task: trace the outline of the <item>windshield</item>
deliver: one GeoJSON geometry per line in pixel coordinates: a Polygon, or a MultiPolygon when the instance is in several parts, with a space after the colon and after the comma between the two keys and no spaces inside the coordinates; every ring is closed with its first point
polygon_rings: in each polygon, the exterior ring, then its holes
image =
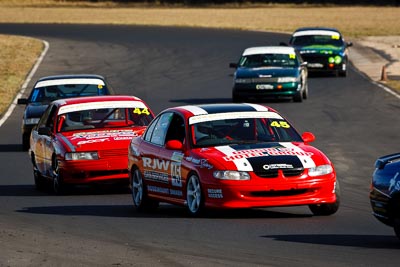
{"type": "Polygon", "coordinates": [[[231,144],[253,143],[276,142],[302,142],[302,139],[296,131],[286,120],[278,118],[242,118],[238,119],[228,119],[207,121],[196,123],[192,125],[193,143],[195,147],[217,146],[231,144]]]}
{"type": "Polygon", "coordinates": [[[96,129],[120,127],[147,126],[153,118],[152,114],[145,108],[104,108],[100,109],[96,109],[82,110],[65,113],[57,117],[57,132],[62,132],[86,129],[96,129]]]}
{"type": "Polygon", "coordinates": [[[339,47],[343,46],[343,42],[341,38],[339,36],[335,35],[305,35],[301,36],[293,37],[292,42],[291,40],[292,45],[297,46],[304,46],[321,45],[325,45],[323,46],[329,45],[339,47]]]}
{"type": "Polygon", "coordinates": [[[105,85],[89,84],[67,84],[63,85],[53,85],[41,87],[34,88],[32,92],[30,97],[29,102],[36,103],[49,103],[57,99],[75,97],[88,96],[107,95],[108,91],[105,85]]]}
{"type": "Polygon", "coordinates": [[[295,54],[257,54],[253,55],[250,55],[241,57],[239,64],[240,67],[254,68],[265,67],[298,67],[298,61],[295,54]]]}

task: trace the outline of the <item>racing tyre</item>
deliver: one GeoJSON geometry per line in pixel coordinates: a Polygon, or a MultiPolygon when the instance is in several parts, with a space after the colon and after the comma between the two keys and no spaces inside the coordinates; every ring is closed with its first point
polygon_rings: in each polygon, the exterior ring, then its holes
{"type": "Polygon", "coordinates": [[[346,65],[345,70],[342,70],[338,71],[338,76],[342,77],[346,77],[347,75],[348,70],[347,72],[347,67],[348,65],[346,60],[345,67],[346,65]]]}
{"type": "Polygon", "coordinates": [[[191,174],[187,182],[186,190],[186,194],[187,206],[189,214],[193,216],[197,216],[201,214],[203,212],[204,206],[204,198],[201,190],[201,186],[200,181],[198,176],[194,174],[191,174]]]}
{"type": "Polygon", "coordinates": [[[138,211],[151,211],[157,208],[159,204],[158,202],[150,199],[148,197],[145,185],[144,185],[142,176],[139,170],[140,169],[135,169],[132,174],[132,180],[131,189],[133,203],[135,207],[138,211]]]}
{"type": "Polygon", "coordinates": [[[237,103],[241,102],[241,98],[235,94],[233,94],[232,97],[232,101],[233,103],[237,103]]]}
{"type": "Polygon", "coordinates": [[[395,217],[394,224],[394,230],[396,235],[399,240],[400,238],[400,215],[398,215],[396,219],[395,217]]]}
{"type": "Polygon", "coordinates": [[[338,180],[336,180],[335,194],[336,196],[336,202],[335,202],[331,204],[321,204],[309,205],[309,207],[312,213],[316,216],[328,216],[333,214],[336,213],[339,208],[340,204],[340,189],[338,180]]]}
{"type": "Polygon", "coordinates": [[[61,177],[59,168],[58,161],[54,155],[53,158],[52,164],[53,176],[53,190],[55,194],[60,195],[64,194],[65,192],[65,187],[61,177]]]}
{"type": "Polygon", "coordinates": [[[34,169],[33,171],[34,177],[34,181],[36,190],[41,191],[45,190],[47,185],[46,182],[45,178],[39,173],[40,172],[34,169]]]}
{"type": "Polygon", "coordinates": [[[22,138],[22,147],[23,151],[28,151],[30,147],[29,138],[29,136],[23,135],[22,138]]]}
{"type": "Polygon", "coordinates": [[[307,99],[308,97],[308,82],[306,82],[304,86],[303,97],[303,99],[307,99]]]}
{"type": "Polygon", "coordinates": [[[297,94],[293,97],[293,101],[296,102],[302,102],[303,98],[303,92],[299,91],[301,92],[295,93],[297,94]]]}

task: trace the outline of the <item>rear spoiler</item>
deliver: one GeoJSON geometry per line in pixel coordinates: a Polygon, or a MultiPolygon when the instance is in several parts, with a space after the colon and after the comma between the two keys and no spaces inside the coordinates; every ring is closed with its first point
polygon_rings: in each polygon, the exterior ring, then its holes
{"type": "Polygon", "coordinates": [[[376,160],[375,164],[375,168],[379,169],[383,169],[384,168],[386,164],[391,163],[398,161],[400,161],[400,153],[395,153],[397,154],[392,154],[381,157],[376,160]]]}

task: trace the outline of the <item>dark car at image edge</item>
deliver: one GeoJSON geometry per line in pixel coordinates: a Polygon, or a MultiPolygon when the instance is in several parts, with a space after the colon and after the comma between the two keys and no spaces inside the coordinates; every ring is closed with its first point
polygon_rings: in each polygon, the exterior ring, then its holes
{"type": "Polygon", "coordinates": [[[370,195],[370,201],[374,216],[381,222],[389,226],[394,228],[396,236],[400,239],[400,153],[396,153],[378,158],[375,163],[375,170],[372,177],[370,195]]]}

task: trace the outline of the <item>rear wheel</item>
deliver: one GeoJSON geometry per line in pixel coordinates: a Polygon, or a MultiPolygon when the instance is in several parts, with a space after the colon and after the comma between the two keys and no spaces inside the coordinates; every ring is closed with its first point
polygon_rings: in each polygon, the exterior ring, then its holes
{"type": "Polygon", "coordinates": [[[191,215],[196,216],[200,215],[203,211],[204,207],[204,199],[202,194],[200,181],[198,176],[194,174],[191,174],[187,182],[186,190],[186,194],[187,206],[188,210],[191,215]]]}
{"type": "Polygon", "coordinates": [[[132,192],[132,197],[133,203],[135,207],[138,211],[148,211],[156,209],[158,207],[159,203],[156,201],[149,199],[147,193],[143,180],[142,176],[139,170],[140,169],[135,169],[132,174],[132,182],[131,186],[132,192]]]}
{"type": "Polygon", "coordinates": [[[312,213],[316,216],[328,216],[333,214],[336,213],[339,208],[340,204],[340,189],[338,180],[336,180],[335,192],[336,198],[336,202],[329,204],[321,204],[309,205],[309,207],[312,213]]]}

